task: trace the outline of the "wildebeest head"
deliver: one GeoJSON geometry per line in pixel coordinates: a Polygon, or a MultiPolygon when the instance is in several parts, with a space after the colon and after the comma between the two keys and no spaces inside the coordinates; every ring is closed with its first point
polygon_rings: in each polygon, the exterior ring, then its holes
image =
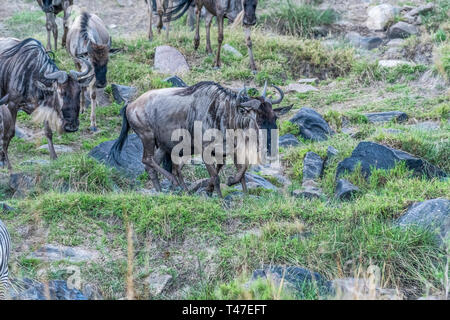
{"type": "Polygon", "coordinates": [[[52,13],[54,12],[53,1],[54,0],[42,0],[42,10],[46,13],[52,13]]]}
{"type": "Polygon", "coordinates": [[[90,40],[88,47],[88,55],[91,62],[94,68],[95,74],[95,80],[96,78],[95,86],[98,88],[103,88],[106,86],[107,82],[106,76],[107,72],[107,66],[109,59],[109,54],[110,50],[109,45],[102,45],[96,44],[90,40]]]}
{"type": "Polygon", "coordinates": [[[246,26],[252,26],[256,24],[256,9],[258,2],[258,0],[243,0],[243,8],[244,12],[243,23],[246,26]]]}
{"type": "Polygon", "coordinates": [[[79,124],[80,98],[81,88],[87,86],[93,78],[88,74],[92,71],[92,66],[89,61],[81,58],[78,60],[83,67],[82,72],[70,71],[68,75],[65,71],[58,71],[44,74],[42,81],[36,80],[35,83],[38,88],[45,92],[43,100],[33,114],[34,121],[39,122],[47,121],[53,130],[61,132],[74,132],[78,130],[79,124]],[[44,80],[47,84],[50,80],[50,85],[45,84],[44,80]]]}
{"type": "MultiPolygon", "coordinates": [[[[271,129],[278,129],[277,124],[277,120],[280,116],[285,114],[291,110],[292,106],[282,107],[273,109],[273,105],[280,104],[284,98],[284,94],[282,90],[276,86],[272,86],[277,90],[280,96],[277,100],[273,100],[267,96],[267,80],[266,82],[261,96],[253,99],[259,101],[259,106],[255,109],[256,113],[256,120],[259,128],[267,131],[267,147],[270,153],[271,147],[271,129]]],[[[241,92],[247,91],[245,88],[241,92]]]]}

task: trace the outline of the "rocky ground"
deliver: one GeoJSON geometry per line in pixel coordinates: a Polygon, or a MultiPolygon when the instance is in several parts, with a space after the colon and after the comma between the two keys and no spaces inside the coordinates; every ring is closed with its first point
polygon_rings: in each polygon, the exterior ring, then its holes
{"type": "MultiPolygon", "coordinates": [[[[147,20],[144,1],[80,1],[81,6],[88,6],[104,20],[113,37],[113,46],[122,50],[111,57],[108,73],[109,86],[100,94],[102,107],[97,110],[98,132],[89,131],[89,114],[82,114],[79,132],[54,137],[59,160],[50,161],[41,126],[32,122],[30,116],[20,112],[10,154],[14,168],[12,176],[3,170],[0,177],[0,195],[3,206],[1,217],[11,232],[14,245],[11,260],[11,299],[163,299],[194,298],[249,299],[448,299],[449,226],[450,114],[448,5],[443,0],[430,5],[427,1],[317,1],[307,10],[325,10],[331,8],[338,13],[336,21],[316,25],[309,39],[281,33],[277,24],[259,24],[253,36],[258,73],[254,76],[248,68],[248,58],[242,31],[226,27],[222,69],[212,69],[213,58],[205,53],[203,32],[199,52],[193,49],[193,35],[182,20],[174,23],[169,41],[158,35],[151,44],[146,39],[147,20]],[[287,95],[282,106],[292,105],[293,109],[278,120],[280,131],[280,163],[252,167],[246,175],[250,193],[245,196],[240,188],[223,186],[224,199],[208,196],[201,187],[194,195],[187,195],[163,180],[163,193],[156,193],[141,164],[142,144],[135,135],[130,135],[124,149],[120,166],[112,168],[102,162],[119,133],[121,122],[119,111],[124,100],[155,88],[193,84],[202,80],[213,80],[237,90],[245,85],[260,88],[266,80],[283,87],[287,95]]],[[[0,7],[0,35],[22,38],[32,36],[45,41],[44,17],[33,1],[20,0],[0,7]]],[[[190,187],[208,175],[201,159],[195,156],[183,172],[190,187]]],[[[64,69],[74,68],[64,49],[56,51],[56,63],[64,69]]],[[[260,1],[259,16],[274,12],[273,1],[260,1]]],[[[229,164],[220,175],[222,182],[235,170],[229,164]]],[[[211,43],[217,43],[214,28],[211,43]]]]}

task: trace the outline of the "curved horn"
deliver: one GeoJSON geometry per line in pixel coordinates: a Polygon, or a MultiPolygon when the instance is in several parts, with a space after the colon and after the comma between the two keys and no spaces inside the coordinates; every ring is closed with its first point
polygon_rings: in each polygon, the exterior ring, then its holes
{"type": "Polygon", "coordinates": [[[49,73],[44,73],[44,78],[48,80],[55,80],[60,84],[62,84],[66,82],[68,78],[68,76],[66,72],[64,71],[55,71],[57,72],[49,73]]]}
{"type": "Polygon", "coordinates": [[[81,72],[77,72],[72,70],[70,72],[71,77],[75,80],[77,81],[81,81],[91,76],[88,74],[91,72],[93,68],[91,63],[86,59],[80,57],[76,59],[78,60],[78,61],[83,67],[81,72]]]}
{"type": "Polygon", "coordinates": [[[238,93],[237,100],[240,102],[242,99],[242,95],[245,91],[246,94],[246,89],[244,84],[244,88],[238,93]]]}
{"type": "Polygon", "coordinates": [[[9,94],[7,94],[2,98],[0,100],[0,105],[7,104],[9,100],[9,94]]]}
{"type": "Polygon", "coordinates": [[[263,91],[262,96],[265,100],[266,97],[267,91],[267,80],[265,80],[264,88],[263,91]]]}
{"type": "Polygon", "coordinates": [[[272,86],[278,91],[280,95],[279,99],[273,101],[271,100],[272,105],[281,103],[284,97],[284,92],[278,87],[274,85],[272,86]]]}

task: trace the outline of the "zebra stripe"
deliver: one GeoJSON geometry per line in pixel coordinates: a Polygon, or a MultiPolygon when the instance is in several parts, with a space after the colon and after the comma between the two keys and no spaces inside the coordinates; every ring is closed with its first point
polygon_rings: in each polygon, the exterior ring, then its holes
{"type": "Polygon", "coordinates": [[[0,300],[4,300],[6,298],[6,294],[8,287],[8,262],[10,251],[11,241],[9,233],[2,221],[0,219],[0,300]]]}

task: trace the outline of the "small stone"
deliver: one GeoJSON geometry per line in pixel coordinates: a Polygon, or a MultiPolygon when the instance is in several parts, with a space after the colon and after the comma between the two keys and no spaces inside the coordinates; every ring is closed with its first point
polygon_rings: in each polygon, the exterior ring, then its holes
{"type": "Polygon", "coordinates": [[[397,11],[392,5],[386,4],[382,4],[370,8],[367,13],[368,13],[368,18],[366,22],[366,26],[371,30],[375,30],[376,31],[385,29],[389,22],[393,21],[397,12],[397,11]]]}
{"type": "Polygon", "coordinates": [[[401,39],[397,38],[399,39],[394,39],[390,40],[387,44],[388,47],[400,47],[404,45],[405,41],[404,39],[401,39]]]}
{"type": "Polygon", "coordinates": [[[348,180],[343,179],[339,179],[337,184],[336,187],[335,194],[336,198],[343,200],[347,200],[351,198],[351,196],[358,192],[359,192],[359,188],[350,183],[348,180]]]}
{"type": "Polygon", "coordinates": [[[285,89],[285,93],[304,93],[320,91],[318,89],[311,85],[307,84],[303,84],[291,83],[285,89]]]}
{"type": "Polygon", "coordinates": [[[79,247],[71,247],[59,245],[46,244],[40,248],[36,251],[30,254],[30,258],[38,259],[44,261],[54,261],[67,260],[71,262],[75,262],[92,261],[98,259],[99,255],[97,251],[87,249],[79,247]]]}
{"type": "Polygon", "coordinates": [[[307,152],[304,159],[303,164],[303,181],[310,180],[315,180],[319,178],[321,174],[322,174],[324,161],[323,160],[320,156],[313,152],[307,152]]]}
{"type": "Polygon", "coordinates": [[[152,274],[147,278],[147,282],[149,286],[149,290],[151,295],[153,296],[157,296],[161,294],[168,286],[172,280],[172,276],[168,274],[152,274]]]}
{"type": "Polygon", "coordinates": [[[298,125],[300,131],[300,135],[305,139],[316,141],[320,141],[327,140],[329,135],[333,135],[334,132],[320,114],[313,109],[304,107],[299,110],[289,121],[294,124],[298,125]]]}
{"type": "Polygon", "coordinates": [[[24,173],[14,173],[10,175],[9,182],[9,186],[13,191],[14,189],[14,197],[23,197],[27,195],[34,189],[36,182],[36,181],[35,177],[32,177],[24,173]]]}
{"type": "Polygon", "coordinates": [[[228,52],[234,56],[240,58],[244,56],[235,48],[228,44],[226,44],[223,46],[223,50],[227,52],[228,52]]]}
{"type": "Polygon", "coordinates": [[[170,46],[164,45],[156,48],[154,62],[154,66],[155,70],[161,73],[168,74],[183,74],[190,71],[189,66],[184,56],[176,49],[170,46]]]}
{"type": "Polygon", "coordinates": [[[435,4],[431,2],[413,9],[407,13],[407,16],[416,16],[433,10],[435,6],[435,4]]]}
{"type": "MultiPolygon", "coordinates": [[[[58,153],[70,153],[74,151],[71,147],[64,145],[54,145],[55,152],[58,153]]],[[[38,150],[49,150],[49,146],[50,145],[46,144],[39,147],[38,150]]]]}
{"type": "Polygon", "coordinates": [[[21,163],[19,164],[26,166],[31,166],[38,165],[42,166],[49,165],[51,162],[49,160],[43,159],[30,159],[32,160],[28,160],[21,163]]]}
{"type": "Polygon", "coordinates": [[[119,104],[123,103],[126,101],[131,102],[136,95],[138,91],[135,87],[131,87],[117,84],[112,84],[111,87],[112,88],[112,92],[115,102],[119,104]]]}
{"type": "Polygon", "coordinates": [[[333,147],[332,146],[328,146],[327,151],[327,159],[331,159],[332,157],[336,157],[339,153],[339,151],[333,147]]]}
{"type": "Polygon", "coordinates": [[[367,117],[368,121],[372,123],[387,122],[394,120],[399,123],[404,122],[408,120],[408,116],[406,113],[399,111],[388,111],[390,112],[386,112],[366,113],[365,116],[367,117]]]}
{"type": "Polygon", "coordinates": [[[284,135],[279,137],[279,146],[282,147],[286,148],[289,147],[294,147],[299,145],[300,143],[298,139],[292,134],[286,134],[284,135]]]}
{"type": "Polygon", "coordinates": [[[378,63],[380,67],[388,68],[392,68],[397,67],[403,65],[408,65],[413,66],[414,64],[410,62],[402,60],[397,60],[391,59],[393,60],[379,60],[379,63],[378,63]]]}
{"type": "Polygon", "coordinates": [[[308,180],[304,182],[303,181],[302,187],[301,189],[293,190],[292,195],[298,198],[304,198],[309,199],[309,200],[322,198],[324,195],[322,189],[318,187],[316,182],[312,180],[308,180]]]}
{"type": "Polygon", "coordinates": [[[317,84],[319,80],[318,78],[303,78],[305,79],[300,79],[299,78],[298,83],[303,84],[310,84],[314,83],[317,84]]]}
{"type": "Polygon", "coordinates": [[[389,32],[389,36],[391,39],[402,38],[406,38],[412,35],[416,35],[419,32],[416,26],[413,25],[402,21],[399,22],[390,27],[389,32]]]}

